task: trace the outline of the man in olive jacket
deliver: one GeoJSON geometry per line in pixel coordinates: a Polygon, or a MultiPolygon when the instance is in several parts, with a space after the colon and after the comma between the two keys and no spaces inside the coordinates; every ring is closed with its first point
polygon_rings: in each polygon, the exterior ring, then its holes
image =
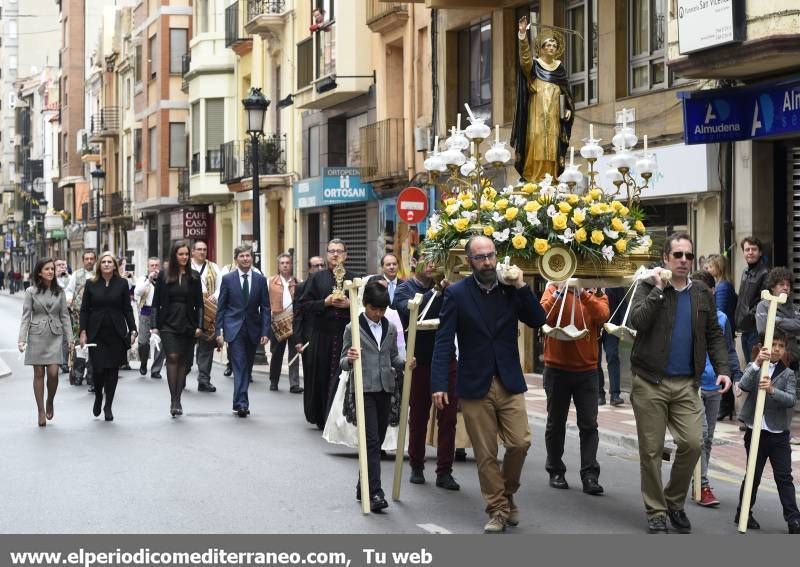
{"type": "Polygon", "coordinates": [[[629,323],[637,332],[631,356],[633,377],[631,401],[636,419],[640,459],[642,493],[648,518],[648,532],[653,533],[667,533],[667,515],[674,530],[681,533],[690,533],[691,525],[684,511],[684,504],[694,468],[701,453],[702,425],[702,408],[698,392],[700,376],[705,367],[706,352],[710,357],[723,393],[730,388],[728,358],[724,335],[718,324],[713,293],[701,282],[688,280],[694,257],[692,240],[688,234],[678,233],[670,236],[665,243],[663,257],[664,267],[673,272],[671,281],[664,283],[660,276],[660,267],[654,270],[653,282],[641,281],[633,298],[629,323]],[[668,484],[662,488],[661,462],[667,425],[673,435],[677,449],[668,484]]]}

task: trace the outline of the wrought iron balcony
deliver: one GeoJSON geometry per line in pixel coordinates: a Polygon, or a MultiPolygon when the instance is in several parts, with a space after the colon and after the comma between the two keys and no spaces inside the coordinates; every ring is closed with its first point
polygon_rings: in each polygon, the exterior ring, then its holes
{"type": "MultiPolygon", "coordinates": [[[[252,145],[251,140],[247,139],[243,141],[230,141],[221,145],[222,167],[220,178],[221,183],[228,184],[233,184],[253,175],[252,145]]],[[[275,134],[267,136],[263,136],[259,139],[258,150],[258,159],[257,163],[259,176],[281,175],[286,173],[286,135],[275,134]]]]}
{"type": "Polygon", "coordinates": [[[371,31],[378,33],[384,33],[403,26],[408,19],[408,13],[407,4],[403,2],[384,1],[376,0],[367,0],[366,22],[371,31]]]}
{"type": "Polygon", "coordinates": [[[107,107],[102,109],[97,113],[91,116],[90,122],[89,137],[89,142],[101,142],[105,137],[118,136],[120,125],[120,116],[119,107],[107,107]]]}
{"type": "Polygon", "coordinates": [[[181,69],[182,81],[181,88],[182,92],[186,93],[188,92],[189,82],[187,78],[187,74],[189,73],[191,64],[191,53],[187,53],[182,55],[181,62],[181,69]]]}
{"type": "Polygon", "coordinates": [[[361,179],[366,182],[403,178],[407,178],[407,171],[405,163],[404,136],[404,119],[398,118],[390,118],[370,124],[360,128],[361,165],[361,179]]]}
{"type": "Polygon", "coordinates": [[[241,1],[237,1],[225,9],[225,47],[233,47],[240,43],[250,40],[244,29],[244,10],[240,8],[241,1]]]}
{"type": "Polygon", "coordinates": [[[247,22],[245,26],[246,31],[252,34],[258,34],[263,37],[267,36],[280,37],[286,22],[286,16],[288,12],[285,0],[249,0],[247,7],[247,22]]]}
{"type": "Polygon", "coordinates": [[[179,202],[186,202],[190,200],[190,189],[189,172],[188,168],[180,168],[178,171],[178,198],[179,202]]]}
{"type": "Polygon", "coordinates": [[[114,217],[123,216],[125,213],[125,201],[121,192],[117,192],[105,195],[104,195],[102,200],[101,209],[102,215],[105,217],[114,217]]]}

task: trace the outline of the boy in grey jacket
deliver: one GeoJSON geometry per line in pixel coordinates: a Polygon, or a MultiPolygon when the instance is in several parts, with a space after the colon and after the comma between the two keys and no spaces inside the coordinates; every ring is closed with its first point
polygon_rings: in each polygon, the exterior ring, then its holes
{"type": "MultiPolygon", "coordinates": [[[[361,358],[363,382],[366,438],[369,482],[370,508],[373,512],[378,512],[388,507],[381,485],[380,466],[381,447],[385,438],[389,420],[391,397],[396,388],[397,372],[404,369],[405,361],[398,353],[396,330],[383,315],[390,303],[388,289],[378,281],[372,281],[365,286],[363,297],[365,312],[359,316],[361,343],[361,352],[352,347],[352,334],[351,323],[346,326],[343,338],[343,346],[340,363],[342,370],[350,371],[355,360],[361,358]]],[[[360,485],[357,485],[356,496],[360,501],[360,485]]]]}
{"type": "MultiPolygon", "coordinates": [[[[752,507],[755,503],[758,488],[766,461],[770,460],[784,515],[790,534],[800,534],[800,513],[798,509],[791,471],[790,425],[795,401],[796,384],[795,373],[782,363],[788,336],[777,328],[773,334],[772,351],[762,348],[753,363],[749,364],[739,383],[740,390],[751,392],[744,403],[738,419],[748,426],[744,436],[745,447],[749,456],[756,399],[756,389],[762,389],[766,392],[763,418],[751,498],[751,512],[747,522],[748,529],[760,529],[759,525],[752,514],[752,507]],[[760,377],[761,364],[769,360],[769,375],[760,377]]],[[[738,523],[744,488],[744,480],[740,492],[735,522],[738,523]]]]}

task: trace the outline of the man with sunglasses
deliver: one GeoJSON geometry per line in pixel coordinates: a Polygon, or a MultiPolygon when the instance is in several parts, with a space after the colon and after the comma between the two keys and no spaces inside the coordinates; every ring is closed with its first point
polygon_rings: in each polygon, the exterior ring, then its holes
{"type": "Polygon", "coordinates": [[[431,386],[433,402],[440,411],[455,400],[449,399],[448,384],[456,336],[458,340],[459,352],[456,392],[476,459],[481,492],[485,500],[489,520],[484,527],[485,533],[502,533],[507,525],[516,526],[519,522],[519,511],[512,497],[520,486],[520,476],[531,440],[524,395],[527,388],[521,367],[518,346],[518,321],[538,328],[545,323],[546,316],[535,294],[523,279],[521,272],[514,281],[499,282],[496,273],[497,256],[494,242],[486,236],[472,236],[464,247],[473,275],[445,288],[440,316],[440,325],[436,334],[432,359],[431,386]],[[505,449],[502,467],[497,463],[498,435],[502,438],[505,449]]]}
{"type": "Polygon", "coordinates": [[[717,381],[723,393],[731,386],[727,348],[724,336],[717,320],[713,294],[703,282],[688,280],[694,257],[692,237],[685,233],[674,233],[667,238],[663,252],[664,268],[672,272],[671,281],[663,282],[660,268],[654,268],[653,281],[641,280],[632,301],[629,323],[637,332],[631,356],[631,366],[633,374],[631,401],[636,419],[642,481],[642,493],[647,515],[649,533],[668,533],[667,516],[674,532],[691,533],[691,524],[683,509],[694,469],[701,453],[702,429],[702,409],[698,389],[708,355],[718,376],[717,381]],[[677,449],[668,484],[662,487],[661,465],[666,427],[672,432],[677,449]]]}

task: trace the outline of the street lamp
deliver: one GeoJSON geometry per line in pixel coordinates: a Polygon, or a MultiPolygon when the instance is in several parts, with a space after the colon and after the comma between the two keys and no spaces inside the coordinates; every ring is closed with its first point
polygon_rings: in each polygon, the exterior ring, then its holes
{"type": "Polygon", "coordinates": [[[39,200],[39,211],[42,216],[43,216],[47,213],[48,207],[48,201],[45,199],[41,199],[43,200],[39,200]]]}
{"type": "Polygon", "coordinates": [[[269,100],[264,97],[260,88],[251,87],[249,95],[241,101],[246,111],[247,125],[247,131],[251,138],[251,160],[253,172],[252,192],[253,198],[252,212],[253,234],[252,246],[253,250],[253,259],[255,267],[260,269],[260,197],[258,162],[258,138],[263,132],[266,111],[270,104],[269,100]]]}
{"type": "Polygon", "coordinates": [[[96,209],[95,213],[96,223],[96,257],[100,257],[100,243],[101,239],[100,235],[101,231],[100,220],[100,198],[105,185],[105,173],[101,166],[98,165],[91,173],[92,181],[92,186],[96,194],[96,209]]]}

